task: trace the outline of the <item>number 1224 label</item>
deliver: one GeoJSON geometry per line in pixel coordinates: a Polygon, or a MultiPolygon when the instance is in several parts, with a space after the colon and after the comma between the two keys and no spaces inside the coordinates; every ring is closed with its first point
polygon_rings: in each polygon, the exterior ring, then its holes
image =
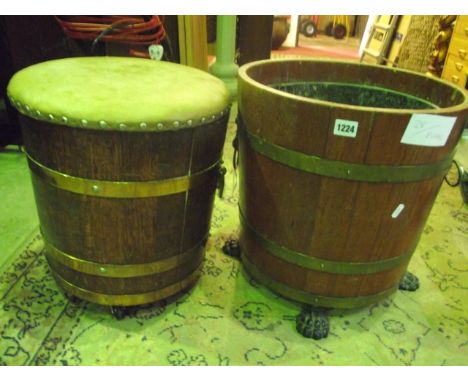
{"type": "Polygon", "coordinates": [[[333,134],[335,135],[347,137],[352,137],[352,138],[356,137],[358,129],[358,122],[356,121],[346,120],[340,119],[336,119],[335,122],[333,134]]]}

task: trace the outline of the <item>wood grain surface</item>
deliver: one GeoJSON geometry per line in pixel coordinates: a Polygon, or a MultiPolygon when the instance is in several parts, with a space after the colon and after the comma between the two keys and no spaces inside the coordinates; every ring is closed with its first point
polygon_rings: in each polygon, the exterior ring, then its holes
{"type": "MultiPolygon", "coordinates": [[[[32,178],[41,229],[45,241],[67,255],[98,265],[138,265],[166,260],[187,253],[183,261],[177,263],[172,269],[138,277],[109,277],[87,274],[71,268],[49,256],[48,260],[53,272],[76,287],[98,294],[117,295],[145,294],[179,283],[196,271],[203,259],[204,245],[209,229],[217,181],[217,171],[201,185],[184,192],[156,197],[132,198],[114,198],[89,196],[60,189],[33,173],[32,178]]],[[[176,131],[148,132],[100,131],[67,127],[36,120],[22,116],[21,121],[27,154],[35,161],[48,168],[71,176],[95,180],[146,182],[186,176],[208,168],[220,160],[226,132],[227,117],[195,128],[176,131]]]]}

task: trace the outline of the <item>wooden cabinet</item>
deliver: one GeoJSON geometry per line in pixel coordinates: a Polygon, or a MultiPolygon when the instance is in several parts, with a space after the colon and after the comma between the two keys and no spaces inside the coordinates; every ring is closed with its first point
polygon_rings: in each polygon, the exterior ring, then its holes
{"type": "Polygon", "coordinates": [[[451,82],[463,88],[467,88],[468,66],[468,15],[461,16],[458,16],[456,22],[450,44],[447,57],[442,74],[442,78],[451,82]]]}

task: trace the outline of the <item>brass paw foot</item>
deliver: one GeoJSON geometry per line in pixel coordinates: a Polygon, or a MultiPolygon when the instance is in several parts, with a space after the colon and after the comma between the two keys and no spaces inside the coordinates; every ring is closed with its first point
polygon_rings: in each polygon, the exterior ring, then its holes
{"type": "Polygon", "coordinates": [[[237,240],[231,240],[233,239],[226,241],[222,248],[223,253],[224,253],[229,256],[237,258],[240,258],[240,250],[239,241],[237,240]]]}
{"type": "Polygon", "coordinates": [[[329,320],[325,309],[316,308],[305,304],[300,314],[296,317],[296,328],[299,333],[305,337],[310,338],[317,340],[327,337],[329,332],[329,320]]]}
{"type": "Polygon", "coordinates": [[[415,275],[410,272],[406,272],[405,274],[400,281],[399,285],[399,289],[401,290],[410,291],[416,291],[419,287],[419,279],[415,275]]]}

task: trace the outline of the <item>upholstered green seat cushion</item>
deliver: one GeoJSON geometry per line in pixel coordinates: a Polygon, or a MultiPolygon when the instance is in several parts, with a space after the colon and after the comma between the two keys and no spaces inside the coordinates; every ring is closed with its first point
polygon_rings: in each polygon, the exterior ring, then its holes
{"type": "Polygon", "coordinates": [[[14,106],[22,113],[34,118],[75,127],[117,129],[152,129],[156,130],[175,129],[198,125],[219,118],[226,113],[229,105],[229,92],[222,81],[204,71],[178,64],[138,58],[116,57],[81,57],[48,61],[28,67],[16,73],[12,78],[7,89],[8,95],[14,106]]]}

